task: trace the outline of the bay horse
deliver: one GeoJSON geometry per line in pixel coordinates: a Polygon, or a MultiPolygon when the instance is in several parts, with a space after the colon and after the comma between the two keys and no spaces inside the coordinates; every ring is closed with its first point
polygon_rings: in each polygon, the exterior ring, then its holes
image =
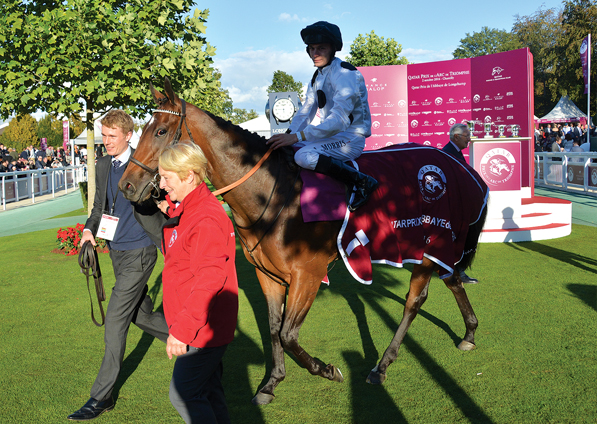
{"type": "MultiPolygon", "coordinates": [[[[242,178],[268,153],[272,154],[254,174],[239,186],[224,193],[223,198],[230,207],[245,256],[256,268],[256,273],[267,303],[273,362],[269,380],[257,393],[253,399],[253,404],[268,404],[273,400],[275,387],[285,378],[284,350],[290,351],[310,373],[338,382],[344,381],[341,373],[333,364],[326,364],[307,353],[298,342],[299,332],[331,263],[340,257],[336,241],[343,221],[303,222],[299,197],[302,185],[298,167],[292,162],[292,151],[288,148],[269,151],[264,138],[243,129],[185,102],[172,89],[170,82],[166,78],[164,94],[151,87],[151,91],[158,108],[144,128],[139,143],[131,161],[119,183],[119,188],[131,202],[147,201],[156,189],[159,177],[157,173],[159,153],[167,144],[179,142],[193,142],[201,147],[207,159],[207,177],[218,190],[242,178]]],[[[424,257],[421,264],[414,264],[402,320],[389,346],[366,380],[372,384],[383,384],[388,366],[396,360],[399,348],[410,325],[427,297],[431,275],[439,269],[437,264],[424,257]]],[[[474,336],[477,320],[458,274],[442,279],[453,293],[465,321],[466,333],[458,348],[462,350],[475,349],[474,336]]],[[[481,218],[469,228],[465,248],[465,253],[460,265],[466,268],[471,264],[485,217],[486,206],[481,218]]],[[[437,149],[430,149],[439,154],[444,154],[437,149]]]]}

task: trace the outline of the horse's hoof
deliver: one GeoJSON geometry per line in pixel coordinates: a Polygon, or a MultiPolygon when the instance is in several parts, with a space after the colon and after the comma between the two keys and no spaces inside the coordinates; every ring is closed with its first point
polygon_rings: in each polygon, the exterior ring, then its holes
{"type": "Polygon", "coordinates": [[[333,370],[333,374],[331,378],[330,379],[331,381],[340,382],[340,383],[344,382],[344,379],[342,374],[340,370],[336,367],[332,365],[333,370]]]}
{"type": "Polygon", "coordinates": [[[368,376],[366,382],[370,384],[377,385],[382,385],[386,378],[386,374],[381,373],[375,370],[372,370],[368,376]]]}
{"type": "Polygon", "coordinates": [[[252,404],[255,405],[266,405],[270,403],[274,400],[275,396],[271,394],[261,393],[263,392],[258,392],[254,398],[252,400],[252,404]]]}
{"type": "Polygon", "coordinates": [[[470,351],[474,349],[475,349],[476,345],[473,343],[467,342],[469,341],[462,340],[460,344],[458,345],[458,349],[462,350],[463,351],[470,351]]]}

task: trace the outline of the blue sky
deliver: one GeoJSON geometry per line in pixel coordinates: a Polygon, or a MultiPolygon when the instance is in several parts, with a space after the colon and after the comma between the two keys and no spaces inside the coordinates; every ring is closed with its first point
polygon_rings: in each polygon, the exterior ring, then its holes
{"type": "Polygon", "coordinates": [[[343,36],[344,48],[337,56],[342,57],[349,53],[350,45],[359,34],[366,34],[374,30],[378,36],[395,39],[403,48],[402,54],[412,63],[420,63],[452,59],[452,53],[466,34],[480,31],[483,26],[511,31],[516,15],[529,15],[541,8],[561,8],[562,1],[549,0],[449,1],[432,0],[403,2],[397,1],[377,2],[373,1],[335,0],[285,2],[281,1],[214,0],[210,1],[198,1],[196,8],[209,10],[206,38],[217,50],[214,58],[215,64],[222,72],[222,84],[229,92],[235,107],[255,110],[263,115],[267,98],[266,89],[271,83],[274,71],[282,70],[304,84],[311,78],[314,70],[300,37],[300,30],[311,23],[321,20],[332,22],[339,26],[343,36]]]}

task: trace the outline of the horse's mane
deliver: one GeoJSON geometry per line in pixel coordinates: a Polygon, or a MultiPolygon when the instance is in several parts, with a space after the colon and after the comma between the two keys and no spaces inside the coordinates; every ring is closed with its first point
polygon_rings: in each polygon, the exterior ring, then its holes
{"type": "MultiPolygon", "coordinates": [[[[267,139],[260,135],[249,131],[238,126],[227,120],[215,115],[212,113],[201,109],[201,111],[210,117],[222,131],[240,136],[247,144],[247,150],[262,155],[267,151],[269,147],[266,144],[267,139]]],[[[292,158],[294,154],[293,150],[289,146],[279,150],[278,153],[283,160],[289,162],[292,166],[294,162],[292,158]]]]}

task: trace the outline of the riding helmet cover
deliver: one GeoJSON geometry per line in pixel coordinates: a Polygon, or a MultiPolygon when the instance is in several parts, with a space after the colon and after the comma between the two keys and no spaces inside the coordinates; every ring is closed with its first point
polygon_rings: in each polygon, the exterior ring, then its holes
{"type": "MultiPolygon", "coordinates": [[[[331,44],[335,51],[340,51],[343,45],[341,33],[339,27],[326,21],[319,21],[301,30],[301,36],[306,45],[315,44],[327,43],[331,44]]],[[[308,53],[308,46],[307,51],[308,53]]]]}

